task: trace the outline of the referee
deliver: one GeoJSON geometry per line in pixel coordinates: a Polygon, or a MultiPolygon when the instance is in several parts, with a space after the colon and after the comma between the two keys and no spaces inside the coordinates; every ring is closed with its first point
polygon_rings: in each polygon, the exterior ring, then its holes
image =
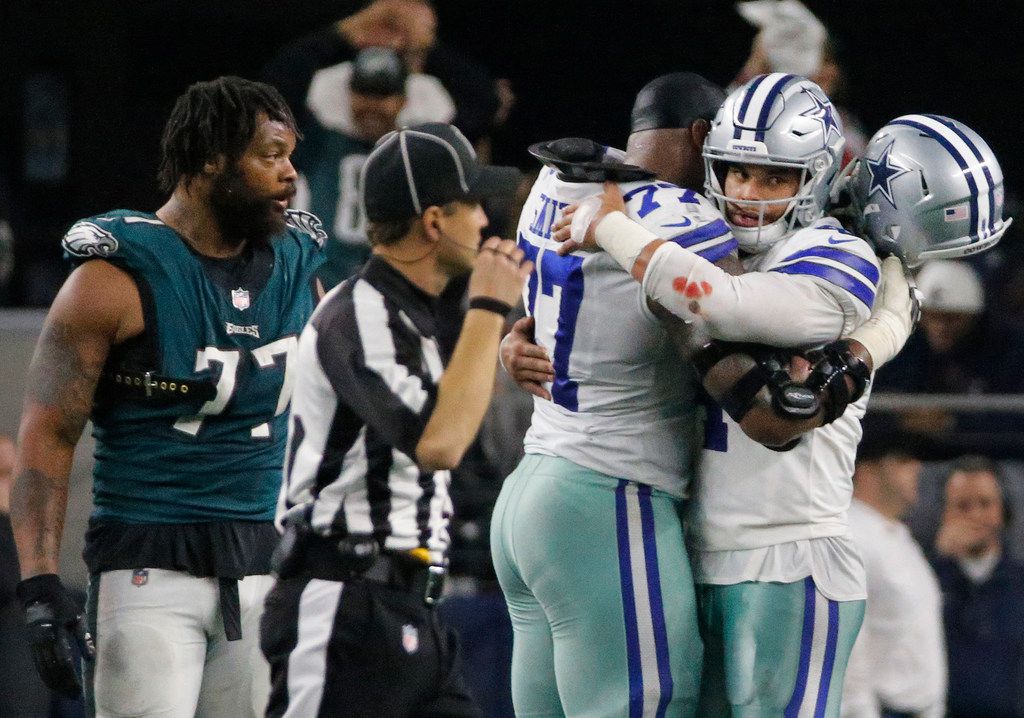
{"type": "Polygon", "coordinates": [[[481,197],[512,192],[519,178],[516,169],[480,166],[467,139],[450,124],[428,123],[390,133],[380,140],[364,164],[362,182],[372,256],[359,274],[328,293],[299,339],[285,473],[276,521],[285,533],[276,560],[278,582],[269,594],[261,626],[261,647],[272,668],[272,691],[267,716],[340,716],[477,715],[458,673],[454,635],[440,623],[432,607],[440,592],[449,544],[449,474],[476,435],[491,396],[498,345],[505,315],[518,300],[531,267],[513,241],[480,240],[487,219],[479,203],[481,197]],[[469,272],[469,309],[448,367],[443,369],[436,339],[435,299],[451,278],[469,272]]]}

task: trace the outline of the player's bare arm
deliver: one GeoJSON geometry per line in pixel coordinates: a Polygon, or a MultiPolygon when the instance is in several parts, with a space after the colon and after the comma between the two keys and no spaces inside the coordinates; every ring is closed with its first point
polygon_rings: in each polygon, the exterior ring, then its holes
{"type": "Polygon", "coordinates": [[[862,384],[877,369],[896,355],[912,332],[918,310],[916,293],[906,278],[902,262],[891,255],[883,261],[879,289],[870,317],[847,337],[831,344],[825,355],[813,355],[814,364],[798,354],[779,364],[785,374],[777,373],[752,395],[736,398],[731,395],[747,375],[758,370],[759,360],[743,351],[728,354],[707,369],[702,384],[715,400],[724,405],[741,403],[743,414],[736,422],[749,437],[767,446],[781,446],[789,443],[805,432],[828,423],[842,414],[848,404],[863,392],[862,384]],[[800,388],[811,390],[802,400],[807,402],[803,408],[788,404],[786,395],[799,402],[800,388]]]}
{"type": "Polygon", "coordinates": [[[67,490],[74,449],[91,412],[95,389],[111,346],[141,333],[144,327],[140,298],[132,278],[109,263],[97,260],[85,264],[73,272],[56,298],[47,317],[29,369],[15,465],[15,478],[11,498],[13,527],[23,577],[56,572],[67,499],[67,490]]]}
{"type": "MultiPolygon", "coordinates": [[[[429,470],[453,468],[459,464],[464,453],[477,434],[490,400],[496,369],[495,362],[485,359],[496,355],[504,320],[501,314],[486,309],[472,308],[467,313],[450,362],[439,383],[437,402],[416,448],[416,458],[421,467],[429,470]]],[[[492,238],[484,243],[475,261],[468,291],[471,303],[476,298],[487,299],[506,306],[510,310],[519,299],[523,285],[533,268],[533,263],[524,259],[524,253],[511,241],[492,238]]]]}

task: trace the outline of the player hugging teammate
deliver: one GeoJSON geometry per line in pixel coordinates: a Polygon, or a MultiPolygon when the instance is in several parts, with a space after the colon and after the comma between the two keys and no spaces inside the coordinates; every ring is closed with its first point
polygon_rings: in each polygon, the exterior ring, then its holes
{"type": "MultiPolygon", "coordinates": [[[[706,132],[704,186],[739,245],[743,273],[735,276],[692,250],[704,222],[649,222],[665,183],[635,188],[606,182],[603,193],[564,207],[548,238],[527,227],[520,234],[535,246],[537,274],[525,297],[535,325],[524,321],[503,345],[503,361],[519,382],[538,397],[524,465],[551,486],[530,512],[516,506],[530,496],[530,488],[516,489],[514,473],[496,509],[495,559],[517,631],[512,683],[517,707],[532,705],[527,681],[536,679],[538,668],[516,670],[517,661],[540,652],[537,624],[547,626],[554,659],[546,714],[571,713],[587,679],[573,672],[581,660],[575,651],[562,670],[559,648],[571,631],[551,621],[562,602],[548,593],[548,578],[526,561],[544,502],[557,507],[558,488],[548,476],[600,488],[600,479],[529,455],[565,456],[587,467],[621,432],[591,408],[558,401],[568,387],[600,386],[634,370],[629,357],[578,349],[590,345],[584,317],[589,252],[603,249],[624,282],[631,277],[644,305],[682,321],[668,330],[687,350],[693,367],[678,366],[677,382],[688,373],[706,390],[703,450],[685,510],[704,659],[687,644],[665,640],[663,610],[675,589],[659,558],[675,538],[657,529],[656,484],[635,469],[605,488],[623,495],[611,526],[620,546],[604,598],[620,608],[603,630],[623,636],[624,671],[603,678],[622,698],[617,715],[777,716],[838,715],[845,665],[862,620],[866,593],[863,566],[846,529],[854,461],[873,371],[897,354],[912,329],[917,303],[903,270],[926,258],[962,256],[994,245],[1009,224],[1002,219],[1002,178],[996,160],[981,138],[961,124],[940,116],[914,115],[895,119],[874,136],[864,159],[842,174],[843,131],[832,103],[813,82],[777,72],[756,77],[727,97],[706,132]],[[826,215],[832,195],[844,188],[852,198],[853,227],[826,215]],[[583,427],[584,440],[559,441],[558,434],[576,423],[583,427]],[[545,267],[575,260],[564,274],[545,275],[545,267]],[[699,696],[680,695],[699,683],[699,696]],[[640,540],[632,540],[635,514],[640,540]]],[[[557,545],[570,557],[592,555],[596,541],[579,540],[581,520],[575,517],[557,545]]],[[[601,157],[574,158],[592,180],[615,180],[622,167],[601,157]]],[[[541,183],[580,183],[581,173],[547,157],[541,183]]],[[[599,588],[592,571],[564,590],[592,603],[599,588]]],[[[607,318],[629,304],[616,300],[601,307],[605,338],[624,323],[607,318]]]]}

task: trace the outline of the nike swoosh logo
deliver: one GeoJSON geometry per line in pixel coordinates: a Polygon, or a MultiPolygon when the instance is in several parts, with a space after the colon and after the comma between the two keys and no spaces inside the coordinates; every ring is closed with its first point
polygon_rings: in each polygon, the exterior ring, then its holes
{"type": "Polygon", "coordinates": [[[688,218],[684,218],[681,222],[676,223],[662,224],[661,226],[666,228],[677,227],[686,227],[691,225],[692,221],[688,218]]]}
{"type": "Polygon", "coordinates": [[[828,243],[834,245],[846,243],[856,241],[857,237],[852,237],[845,239],[837,239],[835,235],[833,235],[828,238],[828,243]]]}

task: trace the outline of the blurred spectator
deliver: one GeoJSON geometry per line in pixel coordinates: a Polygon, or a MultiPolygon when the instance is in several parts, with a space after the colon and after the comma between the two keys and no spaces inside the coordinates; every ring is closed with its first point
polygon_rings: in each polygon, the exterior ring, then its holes
{"type": "Polygon", "coordinates": [[[902,519],[917,502],[921,462],[895,442],[861,442],[854,477],[854,497],[849,514],[851,534],[859,548],[866,572],[868,596],[864,622],[850,658],[843,690],[842,718],[882,718],[901,715],[936,718],[944,716],[947,676],[942,617],[942,599],[936,575],[902,519]]]}
{"type": "MultiPolygon", "coordinates": [[[[937,260],[925,264],[916,280],[925,297],[919,329],[896,358],[878,372],[875,390],[917,393],[960,394],[1024,393],[1024,331],[993,317],[985,311],[984,291],[977,273],[971,265],[962,261],[937,260]]],[[[980,449],[992,446],[1002,436],[1019,451],[1021,436],[1024,432],[1024,417],[993,414],[955,414],[936,408],[901,412],[901,428],[920,434],[972,434],[980,449]]]]}
{"type": "Polygon", "coordinates": [[[1024,717],[1024,565],[1010,556],[1004,541],[1004,531],[1011,518],[998,466],[985,457],[967,456],[955,463],[945,485],[945,508],[935,547],[938,555],[935,566],[945,599],[944,615],[949,666],[948,714],[951,718],[984,716],[990,718],[1024,717]]]}
{"type": "Polygon", "coordinates": [[[51,694],[43,684],[32,664],[25,627],[24,613],[15,597],[15,587],[20,579],[19,565],[9,518],[9,495],[13,479],[14,445],[9,437],[0,435],[0,656],[4,656],[0,663],[0,714],[6,718],[36,718],[47,715],[51,694]]]}
{"type": "Polygon", "coordinates": [[[319,275],[327,290],[356,272],[369,255],[359,183],[362,167],[375,142],[386,133],[396,128],[397,118],[407,102],[406,90],[408,75],[400,57],[394,50],[383,48],[366,48],[353,60],[330,70],[332,83],[321,95],[322,112],[313,111],[318,120],[307,124],[303,141],[299,143],[292,159],[301,176],[299,183],[301,189],[293,203],[296,208],[311,211],[321,220],[329,238],[324,248],[327,260],[319,275]],[[323,116],[331,106],[337,111],[332,119],[323,116]]]}
{"type": "MultiPolygon", "coordinates": [[[[482,66],[436,40],[436,16],[430,3],[423,0],[375,0],[358,12],[291,43],[283,48],[264,70],[264,79],[278,87],[298,116],[306,105],[312,79],[317,71],[351,59],[359,49],[376,46],[391,47],[400,53],[413,76],[423,73],[437,78],[454,102],[455,116],[452,122],[474,143],[488,133],[497,121],[507,114],[507,104],[512,100],[506,86],[498,85],[482,66]]],[[[410,107],[417,105],[417,98],[410,87],[410,107]]],[[[446,118],[424,117],[416,121],[426,121],[446,118]]]]}
{"type": "Polygon", "coordinates": [[[863,154],[868,139],[860,122],[846,107],[846,80],[842,69],[839,44],[817,17],[798,0],[751,0],[737,3],[737,12],[759,31],[753,42],[750,55],[732,83],[732,89],[760,74],[782,72],[805,76],[817,83],[836,106],[840,115],[846,139],[843,165],[863,154]]]}

